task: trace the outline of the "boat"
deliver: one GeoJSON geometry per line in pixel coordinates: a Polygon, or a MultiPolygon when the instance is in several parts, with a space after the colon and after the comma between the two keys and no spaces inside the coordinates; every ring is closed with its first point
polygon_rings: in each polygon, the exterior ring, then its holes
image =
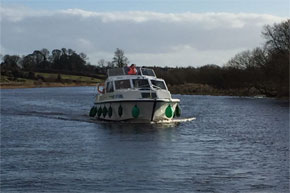
{"type": "Polygon", "coordinates": [[[156,77],[156,75],[153,69],[133,66],[129,67],[107,69],[107,78],[105,82],[97,85],[98,92],[96,93],[93,106],[90,111],[89,115],[100,120],[109,121],[121,121],[141,123],[156,122],[169,121],[176,117],[180,116],[181,112],[179,99],[173,99],[164,80],[156,77]]]}

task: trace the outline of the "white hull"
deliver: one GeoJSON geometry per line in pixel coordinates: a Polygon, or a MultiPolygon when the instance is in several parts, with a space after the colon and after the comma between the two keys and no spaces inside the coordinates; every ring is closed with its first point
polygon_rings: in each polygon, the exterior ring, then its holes
{"type": "Polygon", "coordinates": [[[174,117],[175,111],[179,103],[179,99],[175,100],[173,99],[169,100],[151,99],[146,100],[120,100],[116,101],[116,100],[100,102],[99,103],[95,103],[94,107],[96,108],[96,113],[95,117],[101,120],[112,121],[117,121],[140,122],[151,122],[170,121],[174,117]],[[98,110],[101,108],[103,110],[98,110]]]}
{"type": "Polygon", "coordinates": [[[126,67],[122,68],[114,68],[108,70],[108,77],[105,82],[105,83],[97,85],[98,92],[96,95],[94,105],[90,112],[90,117],[95,117],[100,120],[111,121],[122,121],[140,123],[146,123],[167,121],[171,121],[175,116],[180,116],[179,99],[172,99],[171,95],[163,79],[157,79],[153,70],[144,68],[137,68],[135,74],[128,73],[126,67]]]}

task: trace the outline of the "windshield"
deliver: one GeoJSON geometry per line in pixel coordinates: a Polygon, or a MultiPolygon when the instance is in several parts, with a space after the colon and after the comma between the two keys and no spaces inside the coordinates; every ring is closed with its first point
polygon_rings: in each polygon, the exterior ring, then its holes
{"type": "Polygon", "coordinates": [[[144,68],[146,69],[142,68],[141,71],[142,69],[142,74],[144,75],[151,76],[155,76],[155,74],[153,70],[152,69],[148,69],[144,68]]]}
{"type": "Polygon", "coordinates": [[[112,92],[114,91],[113,84],[112,82],[107,82],[106,89],[106,91],[107,93],[112,92]]]}
{"type": "Polygon", "coordinates": [[[120,89],[126,89],[131,88],[130,81],[131,80],[118,80],[116,81],[115,82],[115,87],[117,90],[120,89]]]}
{"type": "Polygon", "coordinates": [[[166,87],[164,82],[163,81],[155,80],[151,80],[151,81],[153,88],[159,89],[163,89],[166,90],[166,87]]]}
{"type": "Polygon", "coordinates": [[[134,88],[146,89],[150,89],[150,87],[149,83],[147,79],[133,79],[133,84],[134,88]]]}

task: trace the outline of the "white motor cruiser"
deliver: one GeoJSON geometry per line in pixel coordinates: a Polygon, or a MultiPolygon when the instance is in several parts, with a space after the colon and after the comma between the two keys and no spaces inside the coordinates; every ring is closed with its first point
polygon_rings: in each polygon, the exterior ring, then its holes
{"type": "Polygon", "coordinates": [[[125,67],[123,68],[117,68],[109,69],[107,73],[108,77],[104,84],[97,84],[98,92],[96,95],[94,105],[90,111],[90,117],[96,117],[101,120],[112,121],[145,122],[154,122],[169,121],[176,116],[179,117],[181,113],[179,105],[180,99],[172,99],[164,80],[156,77],[155,72],[151,69],[138,67],[133,69],[133,73],[131,72],[132,68],[125,67]]]}

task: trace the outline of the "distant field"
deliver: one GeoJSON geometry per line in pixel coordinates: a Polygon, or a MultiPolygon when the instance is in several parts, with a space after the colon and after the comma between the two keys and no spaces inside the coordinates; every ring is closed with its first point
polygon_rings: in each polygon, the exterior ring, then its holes
{"type": "MultiPolygon", "coordinates": [[[[68,80],[80,82],[95,83],[101,82],[103,80],[95,78],[83,76],[71,75],[60,74],[62,80],[68,80]]],[[[36,71],[35,76],[39,75],[42,76],[47,79],[57,79],[58,74],[52,73],[41,73],[37,72],[36,71]]]]}
{"type": "Polygon", "coordinates": [[[22,83],[29,84],[34,82],[34,80],[27,79],[21,78],[13,79],[10,77],[1,75],[1,83],[10,83],[12,82],[22,84],[22,83]]]}
{"type": "Polygon", "coordinates": [[[103,80],[91,77],[72,75],[70,75],[60,74],[60,79],[58,79],[59,74],[53,73],[42,73],[36,72],[34,73],[36,78],[34,80],[30,79],[20,78],[15,78],[1,75],[1,80],[0,84],[1,88],[24,88],[41,87],[72,86],[91,86],[95,85],[95,84],[103,81],[103,80]]]}

